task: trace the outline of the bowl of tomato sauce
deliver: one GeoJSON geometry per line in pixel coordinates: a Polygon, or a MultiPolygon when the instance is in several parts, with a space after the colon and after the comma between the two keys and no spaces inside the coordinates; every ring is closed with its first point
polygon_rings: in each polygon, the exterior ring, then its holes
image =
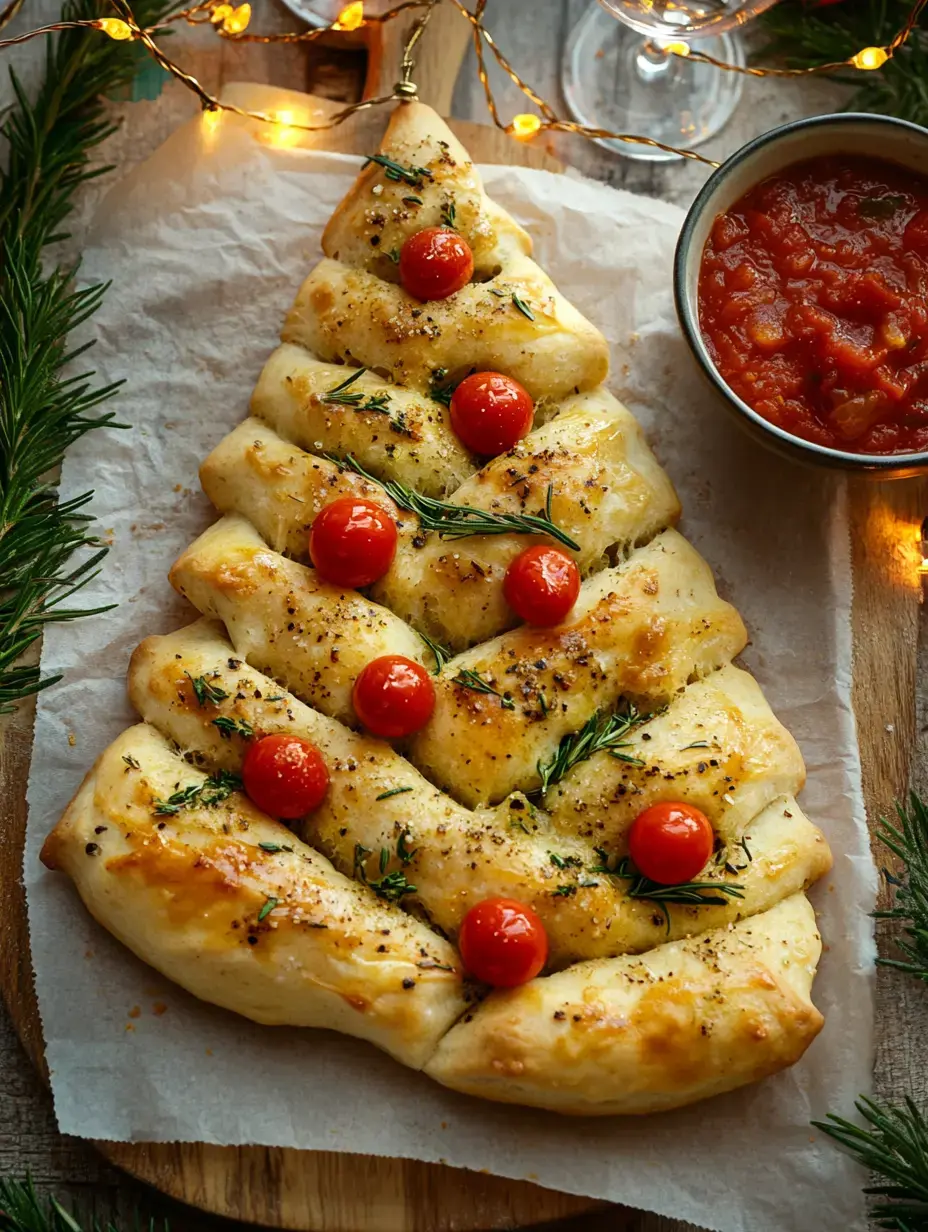
{"type": "Polygon", "coordinates": [[[676,306],[683,333],[701,369],[744,428],[777,450],[799,460],[891,478],[928,472],[928,174],[928,131],[911,123],[871,114],[844,113],[817,117],[773,129],[742,148],[713,173],[690,208],[676,248],[674,282],[676,306]]]}

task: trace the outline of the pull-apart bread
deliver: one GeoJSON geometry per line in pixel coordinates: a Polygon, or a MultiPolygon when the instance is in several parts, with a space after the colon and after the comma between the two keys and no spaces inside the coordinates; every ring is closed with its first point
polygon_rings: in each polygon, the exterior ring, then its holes
{"type": "Polygon", "coordinates": [[[201,615],[191,626],[142,642],[129,665],[129,696],[141,719],[100,755],[42,850],[45,863],[70,875],[91,914],[137,955],[195,995],[261,1023],[330,1028],[370,1042],[449,1087],[477,1096],[575,1114],[639,1114],[669,1109],[758,1080],[798,1061],[823,1024],[809,996],[822,946],[805,890],[831,867],[828,844],[794,799],[804,783],[803,759],[751,676],[733,664],[748,637],[737,611],[719,597],[709,567],[677,531],[678,499],[633,416],[606,391],[607,343],[532,261],[529,235],[486,195],[475,166],[440,117],[415,102],[396,109],[379,154],[368,161],[323,234],[324,257],[301,286],[252,396],[250,414],[203,461],[200,480],[220,517],[174,564],[170,581],[201,615]],[[395,529],[395,551],[371,582],[334,582],[309,543],[315,520],[337,501],[373,502],[395,529]],[[504,899],[524,912],[544,941],[537,973],[520,980],[490,979],[469,958],[465,935],[481,910],[504,899]],[[466,377],[501,373],[532,408],[531,428],[502,451],[477,452],[455,419],[455,390],[466,377]],[[271,737],[314,750],[328,781],[304,816],[260,811],[245,762],[271,737]],[[431,711],[413,732],[372,734],[357,693],[362,672],[393,655],[431,683],[431,711]],[[708,858],[696,877],[654,881],[634,863],[637,823],[660,811],[700,818],[709,828],[708,858]],[[553,622],[520,620],[506,579],[537,545],[558,548],[578,580],[569,614],[553,622]],[[408,240],[435,228],[472,253],[472,274],[453,292],[426,299],[406,287],[408,240]]]}

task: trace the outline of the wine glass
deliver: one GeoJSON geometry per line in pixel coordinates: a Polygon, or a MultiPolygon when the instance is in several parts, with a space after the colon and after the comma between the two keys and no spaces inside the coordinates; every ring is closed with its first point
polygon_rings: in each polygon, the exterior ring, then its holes
{"type": "MultiPolygon", "coordinates": [[[[666,50],[667,45],[684,43],[727,63],[745,65],[742,40],[733,32],[777,0],[599,0],[599,5],[589,7],[573,30],[565,48],[562,77],[565,97],[572,115],[579,123],[652,138],[680,149],[690,149],[716,134],[729,118],[740,98],[743,75],[724,71],[666,50]]],[[[599,143],[635,159],[665,160],[676,156],[652,147],[605,139],[599,143]]]]}

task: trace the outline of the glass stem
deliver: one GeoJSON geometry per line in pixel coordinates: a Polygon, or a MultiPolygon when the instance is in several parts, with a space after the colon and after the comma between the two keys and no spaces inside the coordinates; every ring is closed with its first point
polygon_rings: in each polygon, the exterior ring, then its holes
{"type": "Polygon", "coordinates": [[[635,57],[635,64],[636,74],[642,83],[651,83],[663,80],[673,71],[673,57],[664,50],[653,39],[645,39],[640,46],[635,57]]]}

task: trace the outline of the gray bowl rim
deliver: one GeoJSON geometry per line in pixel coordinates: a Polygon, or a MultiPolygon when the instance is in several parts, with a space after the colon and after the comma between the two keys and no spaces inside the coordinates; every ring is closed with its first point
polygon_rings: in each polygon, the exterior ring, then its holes
{"type": "MultiPolygon", "coordinates": [[[[928,467],[928,451],[902,454],[861,454],[827,447],[792,434],[768,421],[745,402],[727,385],[713,364],[701,335],[697,318],[698,306],[691,312],[686,291],[686,278],[695,228],[719,187],[734,169],[758,150],[795,131],[824,126],[842,127],[861,123],[888,125],[909,131],[928,141],[928,129],[912,122],[875,113],[857,112],[827,113],[790,122],[763,133],[738,149],[715,170],[700,190],[689,208],[676,244],[673,274],[673,289],[677,316],[685,337],[704,374],[727,401],[759,430],[775,438],[789,451],[807,453],[810,459],[829,466],[855,470],[892,471],[905,467],[928,467]]],[[[794,161],[803,162],[800,154],[794,161]]]]}

